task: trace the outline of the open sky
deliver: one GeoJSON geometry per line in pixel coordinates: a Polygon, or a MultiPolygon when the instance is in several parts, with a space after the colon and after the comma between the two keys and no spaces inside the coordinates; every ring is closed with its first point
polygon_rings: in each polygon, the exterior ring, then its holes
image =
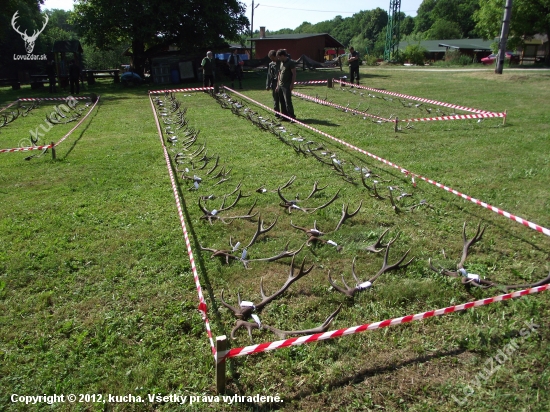
{"type": "MultiPolygon", "coordinates": [[[[294,29],[305,21],[313,24],[327,20],[332,20],[335,16],[340,15],[344,18],[349,17],[362,10],[371,10],[378,7],[387,11],[389,10],[390,0],[348,0],[340,2],[332,0],[254,0],[254,30],[258,30],[260,26],[265,26],[267,30],[275,31],[284,28],[294,29]]],[[[56,9],[73,10],[73,0],[45,0],[43,9],[56,9]]],[[[401,5],[401,11],[410,16],[416,16],[416,11],[423,0],[402,0],[401,5]]],[[[246,16],[252,21],[252,0],[247,0],[243,2],[247,7],[246,16]]]]}

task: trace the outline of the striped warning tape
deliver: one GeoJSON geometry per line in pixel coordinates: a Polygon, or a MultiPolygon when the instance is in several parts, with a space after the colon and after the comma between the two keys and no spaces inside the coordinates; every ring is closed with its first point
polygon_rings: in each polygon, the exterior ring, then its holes
{"type": "Polygon", "coordinates": [[[80,96],[76,97],[71,96],[67,97],[55,97],[49,98],[45,97],[29,98],[19,98],[18,101],[57,101],[78,100],[89,100],[90,98],[91,97],[80,96]]]}
{"type": "Polygon", "coordinates": [[[43,150],[55,147],[62,143],[66,138],[70,136],[89,115],[93,110],[98,103],[100,99],[99,95],[96,101],[85,116],[81,118],[77,124],[55,144],[51,144],[47,145],[39,146],[24,147],[8,149],[0,149],[0,153],[7,153],[28,151],[37,150],[43,150]]]}
{"type": "Polygon", "coordinates": [[[188,233],[186,226],[180,199],[169,155],[163,140],[162,131],[154,105],[151,96],[149,96],[152,109],[164,154],[166,163],[168,170],[178,213],[184,237],[193,275],[197,290],[199,301],[198,309],[203,318],[213,354],[216,359],[216,349],[214,344],[209,320],[207,314],[207,306],[203,294],[195,263],[194,257],[188,233]]]}
{"type": "Polygon", "coordinates": [[[15,101],[6,106],[0,109],[0,113],[1,112],[7,109],[17,103],[19,102],[17,101],[15,101]]]}
{"type": "Polygon", "coordinates": [[[370,114],[353,109],[348,108],[343,106],[326,101],[322,99],[316,98],[297,92],[293,91],[292,94],[298,97],[305,99],[327,106],[333,107],[364,116],[379,119],[386,122],[392,122],[392,120],[388,119],[378,116],[370,114]]]}
{"type": "Polygon", "coordinates": [[[388,327],[456,312],[478,307],[531,294],[539,293],[550,289],[550,284],[484,299],[444,308],[406,316],[358,326],[321,333],[272,342],[231,349],[223,352],[219,352],[217,358],[218,363],[225,359],[235,357],[253,354],[287,347],[300,345],[339,337],[388,327]]]}
{"type": "MultiPolygon", "coordinates": [[[[459,192],[451,188],[433,180],[411,172],[400,166],[367,151],[359,148],[343,140],[339,139],[313,127],[284,115],[280,114],[293,122],[318,133],[361,153],[366,155],[394,168],[398,169],[407,176],[411,176],[414,185],[414,178],[418,178],[463,198],[469,201],[499,214],[546,235],[550,237],[550,229],[546,228],[488,204],[470,196],[459,192]]],[[[273,112],[274,110],[252,99],[247,96],[230,89],[227,89],[234,93],[264,108],[269,111],[273,112]]]]}
{"type": "Polygon", "coordinates": [[[383,94],[399,97],[405,98],[411,100],[419,101],[423,103],[427,103],[460,110],[467,111],[475,113],[494,113],[494,112],[483,110],[470,108],[466,107],[438,101],[434,100],[417,97],[378,89],[368,87],[360,85],[356,85],[337,79],[333,79],[333,82],[337,82],[342,84],[383,94]]]}
{"type": "Polygon", "coordinates": [[[491,118],[502,118],[506,117],[506,113],[484,113],[480,114],[464,115],[442,116],[427,118],[413,118],[409,119],[401,120],[401,122],[421,122],[432,121],[459,120],[468,119],[491,118]]]}
{"type": "Polygon", "coordinates": [[[214,87],[197,87],[199,88],[195,88],[175,89],[153,90],[149,90],[149,94],[158,94],[171,93],[181,92],[202,91],[210,91],[214,90],[214,87]]]}
{"type": "Polygon", "coordinates": [[[301,85],[318,84],[324,84],[328,83],[328,80],[320,80],[316,81],[310,80],[312,81],[308,81],[294,82],[295,85],[301,85]]]}
{"type": "Polygon", "coordinates": [[[54,145],[50,144],[48,145],[39,146],[23,147],[7,149],[0,149],[0,153],[4,153],[21,152],[36,150],[43,150],[48,149],[54,147],[54,145]]]}

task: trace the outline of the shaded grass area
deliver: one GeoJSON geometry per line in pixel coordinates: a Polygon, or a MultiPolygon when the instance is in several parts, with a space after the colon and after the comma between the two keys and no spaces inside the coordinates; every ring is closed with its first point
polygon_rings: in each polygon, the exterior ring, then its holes
{"type": "MultiPolygon", "coordinates": [[[[11,394],[85,393],[136,394],[160,393],[213,394],[213,362],[202,321],[196,309],[198,303],[160,144],[145,88],[125,89],[101,82],[92,90],[103,97],[96,113],[59,149],[56,162],[47,157],[25,162],[22,155],[10,154],[2,158],[0,178],[1,213],[0,275],[2,403],[4,409],[25,410],[24,406],[8,401],[11,394]]],[[[204,179],[199,191],[191,191],[191,182],[178,179],[215,336],[230,333],[235,319],[218,299],[222,288],[228,301],[235,305],[237,290],[245,300],[260,301],[259,277],[269,295],[278,289],[287,277],[290,259],[272,263],[252,262],[248,271],[237,261],[227,265],[197,246],[228,248],[229,237],[246,244],[256,230],[256,222],[237,221],[227,226],[216,222],[211,226],[201,219],[198,196],[215,194],[207,208],[219,207],[222,197],[242,181],[242,193],[252,195],[239,201],[234,214],[247,212],[253,202],[267,224],[279,219],[275,228],[248,250],[252,259],[277,254],[286,244],[297,249],[307,238],[289,224],[333,230],[344,202],[354,210],[362,199],[361,212],[328,237],[344,247],[341,253],[326,245],[306,247],[297,257],[317,267],[261,312],[262,322],[285,330],[316,327],[342,302],[343,308],[331,329],[381,320],[496,295],[498,291],[465,290],[457,281],[429,271],[427,259],[452,269],[462,253],[461,226],[467,220],[470,235],[479,220],[489,226],[483,240],[473,248],[467,261],[467,269],[502,283],[532,282],[548,274],[548,238],[421,181],[415,189],[401,173],[297,126],[285,124],[287,134],[314,141],[348,162],[363,163],[388,182],[379,185],[380,193],[387,197],[389,184],[414,195],[403,199],[402,208],[425,199],[434,207],[395,214],[388,200],[375,200],[364,187],[343,182],[329,167],[296,153],[293,148],[218,105],[213,98],[201,92],[187,96],[177,94],[191,126],[201,131],[198,140],[231,171],[229,182],[214,186],[215,180],[204,179]],[[365,280],[380,269],[382,257],[364,251],[388,227],[391,237],[401,233],[390,254],[391,262],[408,250],[417,259],[405,270],[381,276],[373,289],[348,300],[328,287],[328,269],[336,281],[351,280],[351,260],[357,255],[357,274],[365,280]],[[296,211],[286,215],[276,193],[256,194],[255,189],[262,185],[272,191],[294,175],[297,181],[282,193],[289,198],[305,198],[316,180],[329,187],[302,204],[322,205],[340,188],[340,198],[334,204],[311,215],[296,211]]],[[[228,394],[281,394],[283,404],[233,406],[197,404],[197,409],[368,410],[457,410],[469,384],[474,390],[463,407],[468,410],[518,409],[531,404],[531,410],[545,410],[548,403],[548,298],[543,294],[421,322],[229,361],[228,394]],[[476,386],[471,383],[493,357],[513,340],[518,348],[496,372],[476,386]],[[540,325],[535,334],[521,336],[526,321],[540,325]]],[[[547,227],[549,217],[547,139],[544,104],[550,95],[544,73],[496,76],[485,73],[414,73],[368,68],[361,82],[370,86],[488,110],[509,110],[506,127],[498,120],[414,124],[416,128],[394,133],[391,125],[381,125],[295,98],[296,116],[311,125],[409,169],[547,227]]],[[[361,95],[318,87],[299,87],[297,91],[329,98],[342,105],[368,104],[361,95]]],[[[245,94],[270,106],[270,93],[263,91],[263,77],[244,78],[245,94]]],[[[109,404],[106,410],[180,410],[176,404],[109,404]]],[[[10,142],[35,124],[27,120],[0,130],[0,138],[10,142]]],[[[384,100],[368,109],[391,115],[395,107],[384,100]]],[[[275,339],[272,333],[254,330],[255,343],[275,339]]],[[[233,346],[249,345],[248,335],[241,329],[233,346]]],[[[299,78],[320,79],[336,73],[299,73],[299,78]]],[[[104,405],[81,404],[75,410],[104,410],[104,405]]],[[[13,92],[2,90],[2,101],[13,101],[13,92]]],[[[168,144],[172,157],[182,148],[168,144]]],[[[266,118],[270,115],[246,103],[266,118]]],[[[65,403],[59,410],[73,410],[65,403]]]]}

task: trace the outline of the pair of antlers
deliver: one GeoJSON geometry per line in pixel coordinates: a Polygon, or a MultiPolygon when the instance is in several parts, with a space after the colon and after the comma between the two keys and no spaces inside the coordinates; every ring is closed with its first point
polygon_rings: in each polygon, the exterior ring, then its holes
{"type": "Polygon", "coordinates": [[[247,259],[248,253],[247,249],[255,243],[259,236],[268,232],[274,227],[278,220],[278,216],[273,223],[267,227],[264,227],[264,222],[260,215],[258,222],[257,230],[248,244],[244,248],[240,249],[240,242],[233,244],[232,238],[230,236],[229,243],[232,250],[217,249],[204,247],[200,245],[201,250],[209,251],[212,252],[211,258],[219,257],[225,260],[228,265],[230,260],[240,261],[247,270],[249,262],[254,261],[265,261],[272,262],[287,257],[293,257],[301,251],[305,244],[296,250],[288,250],[289,241],[286,245],[283,251],[276,255],[265,258],[247,259]],[[240,255],[237,253],[241,251],[240,255]]]}
{"type": "MultiPolygon", "coordinates": [[[[397,261],[394,264],[388,265],[388,257],[391,246],[397,239],[399,234],[396,237],[389,241],[385,248],[385,252],[382,267],[378,272],[367,281],[361,282],[355,272],[355,266],[356,258],[354,258],[352,265],[352,275],[356,282],[355,287],[351,287],[345,282],[343,274],[342,277],[342,283],[344,284],[344,288],[334,283],[329,270],[328,277],[329,281],[333,288],[338,291],[351,298],[358,292],[370,288],[372,285],[381,275],[390,271],[407,267],[414,259],[414,257],[410,259],[407,263],[402,264],[410,251],[410,249],[406,251],[404,255],[397,261]]],[[[372,251],[379,252],[382,250],[376,250],[376,245],[378,245],[382,237],[387,233],[387,229],[378,240],[376,244],[372,246],[372,251]]]]}
{"type": "Polygon", "coordinates": [[[262,298],[261,302],[255,304],[249,301],[242,301],[239,291],[237,294],[238,302],[238,308],[227,303],[224,299],[224,292],[222,289],[220,300],[225,307],[232,311],[237,319],[235,325],[230,334],[231,338],[235,340],[235,333],[242,328],[246,328],[252,342],[252,330],[264,328],[271,331],[282,339],[292,335],[320,333],[325,332],[333,320],[341,309],[342,305],[339,306],[336,311],[329,315],[321,325],[312,329],[289,331],[281,330],[268,325],[262,324],[256,314],[261,312],[264,307],[280,296],[294,283],[311,272],[315,265],[311,265],[307,270],[304,265],[306,261],[304,257],[298,273],[294,273],[294,264],[295,256],[293,256],[290,266],[288,278],[280,289],[272,295],[266,296],[263,285],[263,277],[260,281],[260,293],[262,298]],[[249,318],[253,318],[256,322],[248,322],[249,318]]]}
{"type": "MultiPolygon", "coordinates": [[[[324,208],[328,206],[335,201],[338,197],[340,189],[336,192],[334,196],[326,203],[320,206],[316,207],[304,207],[298,206],[299,199],[289,200],[284,197],[281,192],[280,186],[277,190],[277,192],[282,202],[280,205],[281,206],[288,210],[286,211],[290,214],[292,210],[300,210],[307,213],[312,213],[316,211],[324,208]]],[[[303,200],[308,200],[316,193],[325,189],[328,185],[319,189],[318,185],[318,181],[315,181],[312,190],[308,196],[303,200]]]]}
{"type": "Polygon", "coordinates": [[[441,267],[435,268],[429,258],[429,266],[431,270],[440,274],[453,277],[459,277],[463,285],[468,288],[472,286],[483,288],[487,288],[494,287],[502,290],[506,292],[516,289],[525,289],[544,285],[550,283],[550,274],[543,279],[537,282],[529,284],[501,285],[498,284],[489,280],[483,279],[477,274],[468,273],[464,266],[466,260],[471,246],[481,240],[486,228],[486,226],[481,227],[481,222],[479,223],[475,234],[471,239],[467,239],[466,232],[466,221],[463,226],[462,236],[463,240],[463,249],[461,258],[457,266],[457,271],[452,271],[441,267]]]}

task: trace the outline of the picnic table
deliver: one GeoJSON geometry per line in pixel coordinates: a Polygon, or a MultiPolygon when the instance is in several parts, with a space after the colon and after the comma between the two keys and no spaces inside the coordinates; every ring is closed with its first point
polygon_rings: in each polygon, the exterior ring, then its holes
{"type": "Polygon", "coordinates": [[[108,78],[113,77],[115,83],[120,83],[120,77],[119,75],[120,69],[106,69],[104,70],[82,70],[82,75],[86,77],[88,84],[91,85],[95,83],[95,78],[108,78]]]}

